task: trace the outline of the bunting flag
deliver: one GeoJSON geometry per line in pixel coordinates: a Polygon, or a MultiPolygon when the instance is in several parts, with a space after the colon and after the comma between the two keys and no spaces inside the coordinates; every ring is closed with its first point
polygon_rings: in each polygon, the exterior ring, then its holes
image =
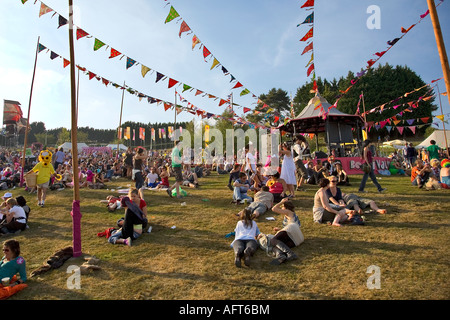
{"type": "Polygon", "coordinates": [[[212,70],[214,68],[218,65],[219,65],[219,62],[215,57],[214,60],[210,70],[212,70]]]}
{"type": "Polygon", "coordinates": [[[41,1],[41,5],[39,13],[39,17],[41,17],[43,15],[53,11],[53,9],[52,9],[46,5],[42,2],[41,1]]]}
{"type": "Polygon", "coordinates": [[[192,30],[190,28],[185,21],[183,21],[180,27],[179,36],[181,38],[182,33],[187,32],[192,30]]]}
{"type": "Polygon", "coordinates": [[[314,63],[308,68],[307,74],[308,78],[312,72],[315,68],[314,63]]]}
{"type": "Polygon", "coordinates": [[[77,27],[76,35],[76,39],[78,40],[89,35],[89,34],[80,28],[77,27]]]}
{"type": "Polygon", "coordinates": [[[300,7],[303,8],[314,7],[314,0],[308,0],[300,7]]]}
{"type": "Polygon", "coordinates": [[[301,55],[302,55],[312,50],[313,50],[313,42],[312,42],[308,45],[307,45],[301,55]]]}
{"type": "Polygon", "coordinates": [[[169,82],[168,88],[171,88],[178,83],[178,81],[171,78],[170,77],[169,82]]]}
{"type": "Polygon", "coordinates": [[[66,68],[70,63],[70,61],[64,58],[63,61],[63,67],[66,68]]]}
{"type": "Polygon", "coordinates": [[[165,22],[166,23],[167,23],[178,17],[179,17],[179,15],[177,11],[175,10],[173,6],[171,6],[169,14],[166,19],[165,22]]]}
{"type": "Polygon", "coordinates": [[[235,89],[244,86],[239,82],[235,83],[237,84],[231,89],[235,89]]]}
{"type": "Polygon", "coordinates": [[[195,46],[200,43],[200,41],[196,35],[194,35],[192,39],[192,50],[194,50],[195,46]]]}
{"type": "Polygon", "coordinates": [[[444,122],[444,115],[439,115],[435,117],[437,118],[443,122],[444,122]]]}
{"type": "Polygon", "coordinates": [[[94,44],[94,51],[97,51],[98,50],[106,44],[104,43],[98,39],[96,37],[94,44]]]}
{"type": "Polygon", "coordinates": [[[146,75],[151,69],[143,65],[141,65],[141,71],[142,77],[145,77],[146,75]]]}
{"type": "Polygon", "coordinates": [[[128,69],[133,66],[136,62],[136,61],[128,57],[127,56],[126,69],[128,69]]]}
{"type": "Polygon", "coordinates": [[[307,24],[314,23],[314,12],[312,13],[308,16],[307,17],[304,21],[304,22],[301,23],[296,26],[298,27],[303,24],[307,24]]]}
{"type": "Polygon", "coordinates": [[[313,37],[313,28],[311,28],[300,41],[304,42],[305,41],[306,41],[312,37],[313,37]]]}
{"type": "Polygon", "coordinates": [[[154,142],[156,140],[155,131],[155,129],[153,128],[151,128],[151,138],[154,142]]]}
{"type": "Polygon", "coordinates": [[[156,77],[156,83],[162,79],[164,76],[165,78],[165,75],[161,73],[157,72],[156,77]]]}
{"type": "Polygon", "coordinates": [[[251,92],[247,89],[244,89],[240,94],[240,96],[243,96],[248,94],[251,92]]]}
{"type": "Polygon", "coordinates": [[[60,56],[52,51],[51,52],[50,58],[53,60],[58,57],[60,56]]]}
{"type": "Polygon", "coordinates": [[[211,53],[204,45],[203,48],[203,56],[206,62],[206,57],[209,57],[207,56],[211,55],[211,53]]]}
{"type": "Polygon", "coordinates": [[[112,59],[110,58],[114,58],[120,55],[121,55],[121,53],[115,49],[113,48],[111,48],[111,53],[109,58],[112,59]]]}
{"type": "Polygon", "coordinates": [[[58,25],[58,29],[62,26],[66,25],[67,23],[68,25],[68,20],[62,16],[60,15],[59,14],[58,25]]]}

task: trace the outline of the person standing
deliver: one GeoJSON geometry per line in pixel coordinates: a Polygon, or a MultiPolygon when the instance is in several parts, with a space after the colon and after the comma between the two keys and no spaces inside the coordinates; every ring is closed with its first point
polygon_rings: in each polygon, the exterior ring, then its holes
{"type": "Polygon", "coordinates": [[[310,155],[309,145],[305,138],[301,135],[297,135],[293,148],[293,154],[296,171],[297,186],[296,190],[298,191],[302,190],[302,185],[304,181],[308,178],[307,170],[303,162],[303,158],[310,155]]]}
{"type": "Polygon", "coordinates": [[[364,189],[367,181],[369,177],[370,177],[373,183],[376,187],[378,191],[380,193],[386,190],[386,188],[382,188],[380,184],[379,184],[377,180],[372,165],[373,167],[373,156],[372,152],[370,148],[371,141],[367,139],[363,143],[363,155],[362,162],[363,164],[367,164],[370,170],[369,172],[365,172],[359,187],[359,192],[366,192],[364,189]]]}
{"type": "Polygon", "coordinates": [[[178,140],[177,140],[173,149],[172,148],[171,158],[171,162],[172,168],[175,173],[175,177],[176,181],[173,185],[166,190],[169,196],[172,197],[172,191],[175,187],[176,191],[177,198],[182,198],[182,196],[180,192],[180,185],[181,185],[183,181],[182,168],[182,154],[179,148],[180,141],[178,140]]]}
{"type": "Polygon", "coordinates": [[[428,146],[427,150],[429,162],[430,161],[433,159],[437,159],[439,160],[440,155],[440,151],[441,149],[436,145],[436,141],[435,140],[431,140],[430,142],[430,146],[428,146]]]}
{"type": "Polygon", "coordinates": [[[283,143],[280,147],[279,153],[283,156],[282,168],[281,169],[280,178],[286,181],[288,192],[289,190],[289,198],[294,198],[295,192],[295,187],[297,183],[295,173],[295,164],[292,155],[291,151],[287,143],[283,143]]]}
{"type": "Polygon", "coordinates": [[[133,158],[133,165],[132,178],[135,182],[135,187],[139,192],[140,197],[143,199],[143,192],[142,187],[143,189],[145,180],[143,174],[144,162],[147,158],[147,154],[143,148],[138,148],[137,152],[133,158]]]}
{"type": "Polygon", "coordinates": [[[56,152],[55,157],[54,168],[57,169],[58,169],[59,165],[63,165],[65,158],[65,154],[62,147],[56,152]]]}

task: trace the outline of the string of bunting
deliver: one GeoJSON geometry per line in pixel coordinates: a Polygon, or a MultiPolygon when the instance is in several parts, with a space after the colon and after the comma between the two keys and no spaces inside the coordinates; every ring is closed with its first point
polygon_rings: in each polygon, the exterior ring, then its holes
{"type": "MultiPolygon", "coordinates": [[[[297,25],[297,27],[304,25],[308,25],[310,29],[308,31],[300,40],[302,42],[306,42],[306,46],[303,51],[301,55],[311,52],[310,60],[305,67],[307,70],[307,77],[311,77],[309,76],[312,75],[312,79],[314,80],[313,85],[314,86],[312,91],[315,92],[317,91],[316,76],[314,58],[314,45],[313,41],[314,31],[314,11],[308,15],[303,22],[297,25]]],[[[306,9],[307,11],[314,10],[314,0],[308,0],[300,7],[306,9]]]]}
{"type": "MultiPolygon", "coordinates": [[[[166,75],[165,74],[147,66],[127,56],[120,51],[107,44],[96,37],[95,37],[78,26],[74,25],[76,28],[76,39],[78,40],[84,38],[94,38],[93,50],[96,51],[104,47],[107,51],[110,47],[110,54],[109,59],[119,58],[121,60],[126,56],[126,68],[127,70],[134,66],[141,65],[141,75],[145,78],[148,73],[152,74],[156,74],[156,78],[155,82],[164,81],[168,78],[168,89],[182,87],[182,91],[195,92],[195,96],[205,97],[219,101],[219,106],[222,106],[226,104],[231,105],[230,97],[226,98],[222,98],[199,89],[166,75]]],[[[54,12],[52,16],[58,15],[58,29],[63,26],[68,24],[68,20],[60,14],[40,0],[35,0],[35,3],[39,1],[40,3],[39,17],[49,13],[54,12]]],[[[233,106],[244,108],[244,107],[233,102],[233,106]]],[[[28,0],[21,0],[24,5],[28,0]]]]}
{"type": "MultiPolygon", "coordinates": [[[[233,90],[238,89],[243,91],[240,92],[240,96],[244,96],[250,94],[253,98],[257,100],[256,104],[264,106],[260,109],[270,109],[269,105],[260,99],[246,87],[241,83],[243,82],[237,80],[235,76],[228,71],[218,59],[205,45],[193,31],[189,26],[186,21],[182,18],[178,12],[168,0],[163,1],[166,2],[165,6],[171,5],[168,15],[166,18],[164,23],[166,24],[176,19],[177,23],[181,21],[179,35],[181,39],[182,34],[186,32],[186,35],[193,34],[192,39],[192,49],[193,51],[198,44],[199,46],[199,50],[202,52],[204,61],[207,62],[213,61],[210,70],[217,69],[220,67],[224,75],[231,77],[230,82],[235,85],[230,89],[233,90]]],[[[257,110],[240,106],[243,110],[244,114],[250,111],[256,112],[257,110]]]]}
{"type": "MultiPolygon", "coordinates": [[[[180,101],[189,103],[187,107],[183,107],[175,106],[173,103],[156,98],[140,92],[127,85],[120,85],[101,76],[79,65],[76,65],[77,68],[90,78],[89,80],[95,79],[102,82],[106,86],[110,85],[118,89],[125,90],[130,94],[138,97],[141,102],[143,99],[147,99],[148,103],[151,104],[155,103],[158,105],[163,105],[165,111],[176,108],[177,115],[178,114],[183,111],[202,117],[202,119],[207,118],[211,118],[220,119],[233,122],[236,125],[247,125],[253,128],[267,129],[266,127],[246,121],[240,117],[236,119],[232,118],[226,118],[222,116],[208,112],[195,106],[183,97],[175,90],[176,94],[180,96],[180,101]]],[[[70,65],[70,60],[67,59],[40,43],[38,45],[38,53],[47,50],[50,54],[50,59],[53,60],[59,58],[63,60],[63,69],[70,65]]]]}
{"type": "MultiPolygon", "coordinates": [[[[401,26],[401,31],[402,35],[399,37],[392,39],[394,40],[387,41],[388,47],[386,50],[373,54],[378,58],[368,60],[366,68],[356,74],[357,76],[356,78],[351,80],[351,84],[346,90],[342,91],[340,95],[338,95],[335,102],[332,107],[337,107],[338,102],[344,95],[350,91],[353,86],[372,68],[374,64],[380,60],[385,54],[407,34],[426,17],[430,14],[428,9],[424,14],[420,15],[418,22],[412,25],[407,29],[401,26]]],[[[436,6],[436,8],[442,4],[444,0],[440,0],[440,1],[436,6]]]]}

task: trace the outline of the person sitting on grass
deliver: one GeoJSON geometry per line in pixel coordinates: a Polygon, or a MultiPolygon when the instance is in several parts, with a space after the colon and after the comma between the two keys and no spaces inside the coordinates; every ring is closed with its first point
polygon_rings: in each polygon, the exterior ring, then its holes
{"type": "Polygon", "coordinates": [[[269,191],[269,187],[267,186],[262,186],[261,190],[257,192],[254,196],[254,200],[247,208],[254,214],[255,218],[257,218],[261,215],[272,208],[274,202],[274,198],[272,193],[269,191]]]}
{"type": "Polygon", "coordinates": [[[6,202],[6,211],[5,218],[2,222],[0,226],[0,234],[14,233],[18,231],[22,231],[26,229],[27,221],[26,213],[22,207],[18,205],[17,201],[13,198],[9,198],[6,202]]]}
{"type": "Polygon", "coordinates": [[[182,185],[185,186],[187,186],[191,188],[198,188],[199,186],[198,179],[196,173],[191,171],[190,166],[191,165],[185,165],[185,169],[183,173],[183,181],[182,185]]]}
{"type": "Polygon", "coordinates": [[[342,226],[341,223],[345,222],[348,218],[347,213],[353,214],[347,210],[339,205],[331,204],[328,197],[326,191],[329,188],[330,180],[324,178],[319,181],[319,189],[316,193],[314,197],[313,214],[313,218],[314,222],[319,223],[325,223],[340,227],[342,226]]]}
{"type": "Polygon", "coordinates": [[[108,239],[108,242],[114,244],[123,244],[131,247],[133,241],[140,237],[148,224],[147,213],[147,206],[144,200],[139,197],[139,191],[133,187],[129,192],[127,197],[122,198],[121,204],[125,209],[125,217],[117,222],[120,229],[113,231],[108,239]]]}
{"type": "Polygon", "coordinates": [[[150,167],[150,169],[146,176],[145,181],[145,185],[149,188],[153,188],[157,187],[158,183],[159,177],[154,167],[150,167]]]}
{"type": "Polygon", "coordinates": [[[270,241],[272,248],[276,258],[269,263],[273,265],[278,265],[288,261],[294,260],[298,258],[296,254],[291,249],[303,243],[304,237],[300,229],[301,225],[300,221],[295,212],[295,207],[292,201],[287,198],[284,198],[272,208],[272,211],[284,216],[282,229],[278,228],[273,228],[276,234],[270,241]]]}
{"type": "Polygon", "coordinates": [[[422,160],[418,158],[415,162],[415,166],[413,168],[412,166],[411,175],[411,182],[413,186],[417,186],[421,189],[428,180],[432,171],[430,165],[428,164],[424,164],[422,160]]]}
{"type": "Polygon", "coordinates": [[[239,177],[234,183],[233,200],[234,203],[239,204],[243,201],[246,200],[249,204],[253,200],[247,193],[250,188],[250,183],[247,178],[247,174],[244,172],[240,172],[239,177]]]}
{"type": "Polygon", "coordinates": [[[250,257],[252,257],[258,248],[258,244],[256,238],[260,232],[256,222],[254,220],[254,216],[250,210],[247,208],[240,212],[240,220],[237,222],[235,230],[235,238],[231,245],[234,250],[235,258],[234,262],[236,267],[241,267],[241,261],[243,257],[245,266],[250,266],[250,257]]]}
{"type": "Polygon", "coordinates": [[[167,189],[170,187],[169,182],[169,175],[170,177],[169,168],[167,167],[161,167],[161,171],[160,176],[161,181],[158,184],[154,189],[156,190],[167,189]]]}
{"type": "Polygon", "coordinates": [[[241,164],[237,164],[237,162],[233,167],[231,171],[230,171],[228,184],[227,187],[232,191],[234,191],[234,189],[232,185],[238,178],[239,180],[239,174],[241,171],[241,164]]]}
{"type": "Polygon", "coordinates": [[[282,180],[280,177],[280,173],[276,171],[277,172],[269,172],[269,178],[266,184],[269,188],[269,191],[273,194],[274,198],[274,202],[277,203],[281,201],[285,196],[285,191],[286,193],[287,187],[286,183],[283,178],[282,180]]]}
{"type": "Polygon", "coordinates": [[[25,283],[27,280],[26,265],[25,260],[20,254],[20,245],[18,241],[14,239],[10,239],[3,243],[3,251],[4,255],[0,262],[0,279],[4,279],[10,281],[5,285],[0,282],[0,300],[6,299],[21,290],[27,287],[25,283]],[[17,274],[21,277],[18,280],[17,274]]]}

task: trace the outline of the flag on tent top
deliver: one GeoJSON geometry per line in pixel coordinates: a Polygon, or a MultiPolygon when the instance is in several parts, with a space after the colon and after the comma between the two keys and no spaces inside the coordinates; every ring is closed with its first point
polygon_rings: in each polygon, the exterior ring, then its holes
{"type": "Polygon", "coordinates": [[[3,124],[15,124],[19,122],[22,119],[23,115],[19,102],[15,101],[8,100],[4,100],[4,107],[3,124]]]}

